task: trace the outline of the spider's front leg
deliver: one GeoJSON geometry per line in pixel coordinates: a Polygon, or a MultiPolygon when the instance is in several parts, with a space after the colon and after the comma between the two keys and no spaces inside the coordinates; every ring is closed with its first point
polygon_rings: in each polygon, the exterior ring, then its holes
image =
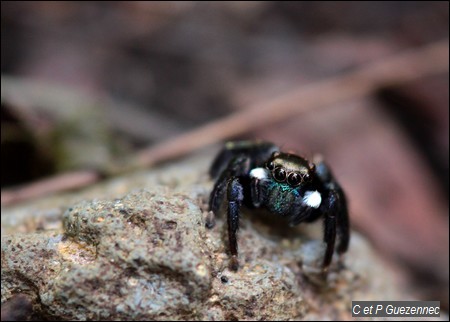
{"type": "Polygon", "coordinates": [[[228,197],[227,219],[228,225],[228,230],[229,244],[230,252],[232,256],[230,264],[230,268],[235,271],[237,271],[239,265],[238,260],[237,232],[239,225],[240,208],[242,204],[244,197],[243,192],[243,188],[238,178],[234,178],[229,180],[227,193],[228,197]]]}
{"type": "Polygon", "coordinates": [[[219,178],[215,184],[210,196],[209,205],[211,216],[207,218],[206,227],[209,228],[213,228],[215,224],[214,216],[219,212],[221,205],[224,199],[227,188],[231,179],[245,175],[249,171],[250,165],[250,159],[244,155],[236,155],[233,159],[229,160],[228,166],[222,172],[219,178]]]}
{"type": "Polygon", "coordinates": [[[347,209],[345,197],[341,189],[335,189],[329,190],[323,206],[324,206],[323,211],[325,215],[324,224],[324,241],[327,245],[323,262],[323,268],[327,269],[331,262],[334,251],[336,236],[338,234],[340,238],[338,246],[338,253],[341,254],[347,250],[349,241],[349,225],[347,209]]]}
{"type": "Polygon", "coordinates": [[[324,224],[324,241],[327,245],[323,262],[323,268],[326,269],[330,265],[334,251],[334,248],[337,234],[339,238],[337,249],[338,254],[341,254],[347,251],[349,245],[350,235],[349,219],[346,198],[344,192],[333,176],[330,169],[323,161],[316,162],[316,173],[323,185],[324,192],[326,192],[324,200],[319,210],[325,215],[324,224]]]}
{"type": "MultiPolygon", "coordinates": [[[[222,173],[211,194],[210,203],[210,208],[213,214],[217,213],[224,198],[226,192],[227,200],[227,217],[228,229],[229,247],[232,257],[230,265],[230,268],[236,271],[238,268],[238,262],[237,258],[238,254],[237,239],[237,232],[239,225],[240,208],[244,199],[244,194],[242,185],[239,180],[239,178],[247,174],[250,167],[250,159],[244,155],[240,155],[231,160],[228,166],[222,173]]],[[[210,227],[214,226],[207,222],[205,226],[210,227]]]]}
{"type": "Polygon", "coordinates": [[[330,191],[327,198],[325,199],[324,208],[325,215],[324,224],[324,242],[327,244],[324,259],[322,265],[324,269],[327,269],[331,262],[334,251],[335,242],[336,236],[336,219],[338,211],[339,204],[338,203],[338,196],[334,191],[330,191]]]}

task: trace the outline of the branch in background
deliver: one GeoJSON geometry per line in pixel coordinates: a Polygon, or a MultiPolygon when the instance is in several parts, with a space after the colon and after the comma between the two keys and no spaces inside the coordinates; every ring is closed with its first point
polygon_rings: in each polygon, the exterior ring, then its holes
{"type": "MultiPolygon", "coordinates": [[[[214,143],[252,131],[257,128],[285,120],[294,115],[308,111],[365,96],[370,94],[381,87],[408,82],[439,73],[448,72],[449,64],[449,41],[445,40],[420,49],[413,49],[386,59],[369,64],[348,73],[311,84],[277,97],[271,100],[256,104],[247,108],[178,136],[159,143],[141,151],[128,163],[123,166],[118,164],[115,170],[110,170],[109,176],[123,173],[132,169],[147,167],[174,158],[179,157],[214,143]]],[[[2,190],[1,197],[2,206],[48,194],[83,187],[100,180],[100,174],[94,171],[79,171],[68,174],[64,174],[28,185],[22,188],[2,190]]]]}
{"type": "Polygon", "coordinates": [[[152,146],[138,153],[136,160],[136,167],[146,167],[172,158],[179,157],[197,149],[219,142],[228,138],[244,134],[263,126],[285,120],[299,113],[365,96],[384,86],[412,81],[429,75],[448,71],[449,63],[449,41],[445,40],[420,49],[415,49],[362,67],[348,73],[305,86],[269,101],[259,103],[215,121],[176,137],[152,146]]]}

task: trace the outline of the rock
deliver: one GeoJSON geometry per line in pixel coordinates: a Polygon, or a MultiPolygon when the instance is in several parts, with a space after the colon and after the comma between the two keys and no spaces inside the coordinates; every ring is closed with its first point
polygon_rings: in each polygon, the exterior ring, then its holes
{"type": "Polygon", "coordinates": [[[66,320],[247,320],[350,319],[351,300],[407,300],[398,275],[377,257],[363,237],[353,232],[349,253],[342,260],[336,257],[326,279],[316,270],[323,254],[320,224],[290,228],[275,218],[244,210],[239,234],[240,268],[237,272],[229,271],[226,241],[226,221],[219,217],[213,229],[205,229],[206,203],[212,184],[205,176],[208,160],[202,156],[146,172],[112,180],[83,192],[58,199],[54,197],[5,210],[2,219],[2,302],[10,303],[17,296],[26,296],[27,301],[32,303],[33,315],[42,318],[66,320]],[[69,200],[80,200],[88,196],[109,196],[103,200],[81,201],[70,206],[69,200]],[[118,190],[126,191],[135,188],[144,188],[128,193],[122,198],[112,198],[118,190]]]}

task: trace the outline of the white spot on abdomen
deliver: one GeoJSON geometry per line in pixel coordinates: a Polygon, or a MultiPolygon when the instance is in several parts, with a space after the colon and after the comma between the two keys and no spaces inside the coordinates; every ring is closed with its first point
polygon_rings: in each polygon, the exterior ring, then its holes
{"type": "Polygon", "coordinates": [[[267,174],[267,170],[263,168],[255,168],[250,171],[250,177],[255,178],[262,180],[263,179],[267,179],[268,175],[267,174]]]}
{"type": "Polygon", "coordinates": [[[306,191],[303,197],[303,203],[309,206],[314,208],[318,208],[320,205],[322,200],[321,195],[318,191],[306,191]]]}

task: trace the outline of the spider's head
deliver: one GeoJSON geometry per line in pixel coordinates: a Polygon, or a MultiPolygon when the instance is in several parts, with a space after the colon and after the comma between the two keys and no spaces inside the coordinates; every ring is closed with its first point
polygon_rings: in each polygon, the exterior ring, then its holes
{"type": "Polygon", "coordinates": [[[273,179],[280,183],[286,183],[293,188],[309,182],[312,181],[315,171],[315,165],[307,160],[297,155],[288,153],[278,152],[274,152],[266,163],[265,168],[270,172],[273,179]]]}

